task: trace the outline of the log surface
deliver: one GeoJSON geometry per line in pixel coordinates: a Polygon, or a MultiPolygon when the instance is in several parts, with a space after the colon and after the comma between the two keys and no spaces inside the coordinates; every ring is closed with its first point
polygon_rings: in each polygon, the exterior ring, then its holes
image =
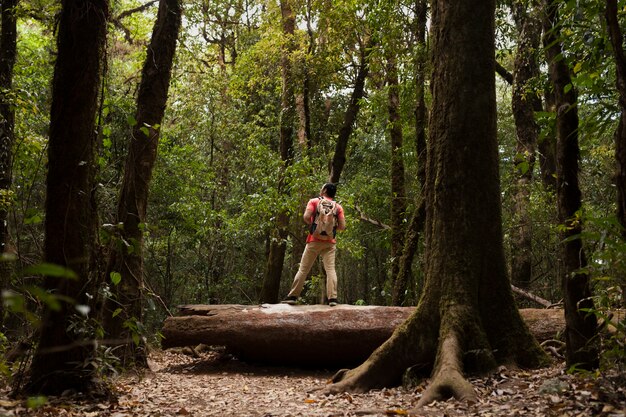
{"type": "MultiPolygon", "coordinates": [[[[162,348],[193,346],[200,344],[224,346],[240,359],[255,362],[332,368],[358,365],[392,334],[396,327],[407,319],[415,307],[360,306],[344,305],[329,307],[324,305],[294,306],[282,304],[264,304],[255,306],[239,305],[188,305],[179,307],[179,316],[166,318],[162,332],[165,338],[162,342],[162,348]]],[[[519,311],[534,335],[540,341],[555,337],[556,333],[564,329],[563,310],[524,309],[519,311]]]]}

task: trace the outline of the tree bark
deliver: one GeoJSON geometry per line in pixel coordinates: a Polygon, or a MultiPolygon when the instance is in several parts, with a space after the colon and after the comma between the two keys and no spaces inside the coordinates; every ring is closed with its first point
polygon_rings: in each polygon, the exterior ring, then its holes
{"type": "Polygon", "coordinates": [[[514,223],[511,233],[511,279],[514,284],[524,289],[529,289],[532,277],[532,220],[529,213],[530,197],[530,186],[533,179],[533,173],[535,161],[535,150],[539,133],[539,127],[534,118],[534,113],[541,110],[541,100],[537,93],[532,87],[531,82],[539,78],[539,70],[537,56],[541,39],[541,21],[537,15],[540,10],[538,5],[519,2],[514,2],[512,6],[514,19],[516,23],[518,39],[518,45],[514,63],[514,78],[512,100],[512,108],[515,121],[517,138],[516,145],[515,167],[516,181],[514,188],[514,211],[513,215],[514,223]]]}
{"type": "Polygon", "coordinates": [[[173,63],[182,13],[180,0],[160,0],[159,9],[143,69],[137,100],[136,123],[132,131],[117,210],[117,224],[123,225],[119,239],[114,240],[107,268],[106,279],[110,278],[112,273],[121,274],[121,281],[112,287],[113,297],[107,301],[107,306],[104,316],[104,325],[109,337],[115,340],[124,340],[124,348],[117,351],[124,362],[144,363],[146,358],[143,344],[137,345],[137,330],[128,327],[128,323],[140,323],[142,317],[143,264],[143,236],[148,202],[149,188],[156,159],[161,127],[166,105],[173,63]]]}
{"type": "MultiPolygon", "coordinates": [[[[282,27],[285,44],[281,60],[282,91],[281,96],[280,141],[280,152],[282,163],[278,187],[279,195],[286,197],[285,190],[285,171],[293,160],[293,145],[294,125],[296,117],[296,110],[294,80],[293,70],[291,62],[291,56],[296,47],[294,36],[295,30],[295,14],[289,0],[281,0],[280,4],[282,20],[282,27]]],[[[283,268],[288,236],[289,216],[287,210],[282,210],[277,216],[275,229],[271,233],[268,257],[264,279],[260,295],[260,302],[274,303],[278,302],[280,283],[283,268]]]]}
{"type": "MultiPolygon", "coordinates": [[[[334,367],[356,366],[365,359],[379,346],[392,335],[396,327],[403,323],[414,311],[415,307],[393,307],[340,305],[331,308],[325,305],[290,306],[279,304],[266,304],[261,306],[239,305],[189,305],[180,307],[179,316],[166,318],[161,332],[164,336],[162,348],[193,346],[200,344],[212,346],[222,346],[242,360],[283,365],[334,367]]],[[[565,327],[563,312],[557,309],[524,309],[519,311],[533,334],[540,341],[554,339],[565,327]]]]}
{"type": "Polygon", "coordinates": [[[404,240],[404,244],[399,262],[399,267],[392,293],[392,304],[397,305],[404,305],[409,297],[409,285],[413,260],[418,248],[419,238],[423,232],[425,219],[425,193],[427,156],[426,141],[427,110],[425,102],[425,87],[427,58],[426,35],[427,13],[427,0],[416,0],[415,5],[416,24],[415,34],[419,48],[415,58],[415,75],[416,103],[414,115],[416,136],[415,144],[418,163],[417,174],[420,190],[415,209],[411,216],[404,240]]]}
{"type": "MultiPolygon", "coordinates": [[[[15,115],[14,106],[11,97],[13,78],[13,72],[17,51],[17,20],[15,14],[15,9],[19,0],[6,0],[1,3],[0,62],[0,255],[8,254],[7,248],[9,241],[8,216],[11,205],[12,169],[15,115]]],[[[11,279],[12,263],[10,259],[0,259],[0,286],[5,289],[11,288],[11,279]]],[[[0,302],[0,325],[4,320],[4,305],[0,302]]]]}
{"type": "Polygon", "coordinates": [[[85,290],[91,278],[90,271],[96,232],[96,214],[94,193],[95,155],[95,120],[108,13],[108,2],[104,0],[86,0],[81,2],[63,0],[57,39],[58,50],[54,73],[50,122],[44,251],[45,262],[71,269],[78,278],[45,276],[43,288],[59,297],[60,309],[45,304],[40,331],[39,342],[32,361],[30,377],[25,389],[28,393],[59,394],[68,389],[86,392],[92,384],[93,368],[86,364],[93,344],[78,332],[71,331],[71,325],[77,315],[74,306],[80,304],[89,305],[85,290]]]}
{"type": "MultiPolygon", "coordinates": [[[[554,128],[550,128],[549,133],[542,138],[539,139],[538,143],[540,174],[544,189],[551,192],[556,193],[557,182],[556,177],[556,132],[554,128]]],[[[544,92],[545,104],[545,110],[556,115],[555,93],[549,89],[544,92]]]]}
{"type": "MultiPolygon", "coordinates": [[[[388,116],[387,127],[391,150],[391,206],[390,210],[391,230],[391,248],[390,252],[391,264],[391,287],[396,288],[401,252],[404,244],[405,230],[405,219],[407,207],[405,184],[405,173],[403,155],[403,144],[402,123],[400,117],[400,104],[397,61],[393,51],[387,51],[386,82],[388,90],[388,100],[387,104],[388,116]]],[[[395,306],[399,300],[393,300],[395,306]]]]}
{"type": "Polygon", "coordinates": [[[359,367],[336,374],[335,382],[324,390],[328,393],[347,391],[362,392],[371,389],[397,384],[406,368],[416,364],[425,364],[432,372],[431,382],[418,405],[452,396],[462,400],[475,400],[476,395],[464,374],[492,369],[499,363],[514,363],[529,367],[541,365],[546,361],[545,355],[528,330],[515,306],[506,271],[502,235],[496,123],[494,19],[495,1],[476,2],[464,0],[452,3],[439,0],[432,2],[432,65],[435,69],[431,83],[433,95],[429,131],[426,201],[426,263],[424,291],[417,307],[409,319],[359,367]]]}
{"type": "MultiPolygon", "coordinates": [[[[605,14],[609,35],[611,41],[616,67],[616,85],[619,96],[620,118],[617,129],[615,133],[615,149],[616,169],[614,177],[614,181],[617,191],[617,218],[622,227],[621,236],[626,240],[626,54],[623,47],[624,38],[619,24],[617,12],[617,0],[607,0],[607,4],[605,14]]],[[[626,285],[622,285],[622,292],[626,294],[626,285]]],[[[623,299],[623,306],[626,307],[626,299],[623,299]]]]}
{"type": "Polygon", "coordinates": [[[558,25],[558,2],[545,0],[544,44],[546,48],[550,79],[553,86],[556,100],[557,142],[557,204],[559,221],[563,226],[561,230],[561,282],[564,300],[564,308],[566,320],[566,361],[568,366],[576,365],[584,369],[592,369],[598,367],[598,351],[594,340],[597,330],[595,316],[580,310],[593,308],[588,274],[581,271],[587,264],[582,242],[579,236],[582,230],[581,219],[578,213],[581,207],[581,194],[578,183],[578,161],[579,157],[578,132],[577,94],[571,80],[570,71],[563,56],[558,25]]]}
{"type": "Polygon", "coordinates": [[[346,161],[346,156],[348,141],[354,127],[360,107],[360,100],[364,97],[366,79],[369,72],[369,55],[374,43],[371,37],[361,51],[361,59],[356,78],[355,83],[350,102],[346,110],[341,128],[338,136],[332,161],[331,162],[329,177],[329,182],[334,183],[338,183],[346,161]]]}
{"type": "Polygon", "coordinates": [[[618,220],[622,226],[622,236],[626,239],[626,55],[623,45],[624,38],[619,24],[617,12],[617,0],[607,0],[605,15],[607,26],[615,60],[616,68],[616,85],[619,96],[620,118],[617,129],[615,133],[615,155],[617,166],[614,178],[617,191],[617,216],[618,220]]]}

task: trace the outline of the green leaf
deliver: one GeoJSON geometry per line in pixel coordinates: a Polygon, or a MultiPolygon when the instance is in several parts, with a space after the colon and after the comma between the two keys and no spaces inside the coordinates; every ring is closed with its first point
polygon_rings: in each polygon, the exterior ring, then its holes
{"type": "Polygon", "coordinates": [[[28,397],[26,401],[26,404],[27,408],[32,409],[38,408],[46,404],[47,402],[47,397],[45,396],[34,396],[32,397],[28,397]]]}
{"type": "Polygon", "coordinates": [[[579,62],[574,66],[573,71],[575,74],[580,72],[582,69],[582,64],[583,63],[579,62]]]}
{"type": "Polygon", "coordinates": [[[530,165],[528,161],[524,161],[517,164],[517,167],[521,174],[525,174],[529,171],[530,165]]]}
{"type": "Polygon", "coordinates": [[[37,286],[29,287],[29,292],[35,297],[47,306],[50,310],[55,311],[60,311],[62,306],[61,305],[61,300],[65,298],[48,292],[44,289],[37,286]]]}
{"type": "Polygon", "coordinates": [[[42,223],[43,219],[38,213],[24,219],[23,222],[26,225],[33,225],[42,223]]]}
{"type": "Polygon", "coordinates": [[[29,267],[24,270],[24,275],[41,275],[53,277],[66,278],[77,280],[78,278],[77,274],[72,270],[64,266],[50,263],[44,263],[37,264],[29,267]]]}
{"type": "Polygon", "coordinates": [[[110,275],[111,280],[113,284],[117,286],[121,281],[122,277],[120,273],[118,272],[111,272],[110,275]]]}
{"type": "Polygon", "coordinates": [[[137,124],[137,121],[133,115],[129,115],[127,118],[127,122],[129,126],[133,127],[134,126],[137,124]]]}
{"type": "Polygon", "coordinates": [[[119,315],[122,311],[122,309],[121,308],[117,308],[113,313],[112,316],[113,318],[119,315]]]}

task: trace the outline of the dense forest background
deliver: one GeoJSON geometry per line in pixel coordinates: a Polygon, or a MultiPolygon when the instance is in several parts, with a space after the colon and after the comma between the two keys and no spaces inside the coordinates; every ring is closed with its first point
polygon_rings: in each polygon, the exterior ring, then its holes
{"type": "MultiPolygon", "coordinates": [[[[160,2],[119,1],[111,5],[98,93],[95,191],[98,225],[96,248],[103,261],[93,266],[104,271],[112,245],[120,245],[143,256],[142,316],[133,333],[156,343],[161,322],[177,305],[274,302],[287,293],[304,247],[306,227],[300,219],[305,204],[329,179],[338,182],[338,199],[346,210],[347,228],[338,241],[339,298],[342,303],[368,305],[417,304],[422,283],[422,246],[418,239],[408,279],[398,294],[397,278],[406,237],[412,232],[422,199],[425,116],[429,105],[430,55],[423,1],[301,0],[286,3],[231,0],[182,2],[183,13],[163,121],[156,126],[137,121],[137,97],[160,2]],[[158,151],[152,174],[145,220],[138,225],[144,238],[142,246],[120,238],[117,210],[133,129],[158,130],[158,151]],[[285,257],[279,261],[279,292],[268,290],[275,252],[282,246],[285,257]]],[[[542,1],[499,1],[496,15],[498,135],[505,249],[513,284],[555,304],[562,300],[560,246],[567,224],[559,221],[555,189],[556,114],[545,49],[541,36],[546,8],[542,1]],[[523,103],[532,103],[532,120],[523,122],[518,116],[520,93],[523,103]],[[520,58],[536,69],[523,78],[520,58]],[[525,141],[522,129],[534,131],[535,143],[525,141]]],[[[16,22],[16,51],[11,83],[0,86],[1,101],[15,113],[11,140],[9,166],[4,165],[0,208],[6,215],[7,230],[2,267],[4,347],[31,337],[41,307],[57,302],[40,287],[40,274],[54,274],[50,265],[43,264],[47,161],[59,3],[43,0],[21,0],[11,9],[16,22]]],[[[557,24],[562,51],[556,58],[570,69],[571,83],[564,89],[577,92],[581,206],[574,218],[588,261],[584,271],[590,275],[597,309],[624,307],[626,246],[618,216],[616,137],[621,111],[616,84],[616,66],[602,0],[562,1],[557,24]]],[[[323,269],[316,268],[303,296],[307,303],[323,302],[323,269]]],[[[120,282],[119,271],[113,271],[86,293],[108,296],[120,282]]],[[[625,2],[618,2],[617,16],[622,27],[626,19],[625,2]]],[[[519,306],[533,305],[527,298],[519,297],[519,306]]],[[[9,13],[3,8],[2,30],[9,13]]]]}

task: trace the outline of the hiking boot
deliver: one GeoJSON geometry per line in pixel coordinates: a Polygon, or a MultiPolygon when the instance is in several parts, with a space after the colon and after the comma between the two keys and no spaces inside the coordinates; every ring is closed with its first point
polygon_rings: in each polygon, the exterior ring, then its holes
{"type": "Polygon", "coordinates": [[[337,299],[329,299],[328,305],[331,307],[337,306],[338,302],[337,299]]]}
{"type": "Polygon", "coordinates": [[[294,305],[297,304],[297,297],[295,296],[288,296],[285,300],[281,301],[281,303],[290,305],[294,305]]]}

